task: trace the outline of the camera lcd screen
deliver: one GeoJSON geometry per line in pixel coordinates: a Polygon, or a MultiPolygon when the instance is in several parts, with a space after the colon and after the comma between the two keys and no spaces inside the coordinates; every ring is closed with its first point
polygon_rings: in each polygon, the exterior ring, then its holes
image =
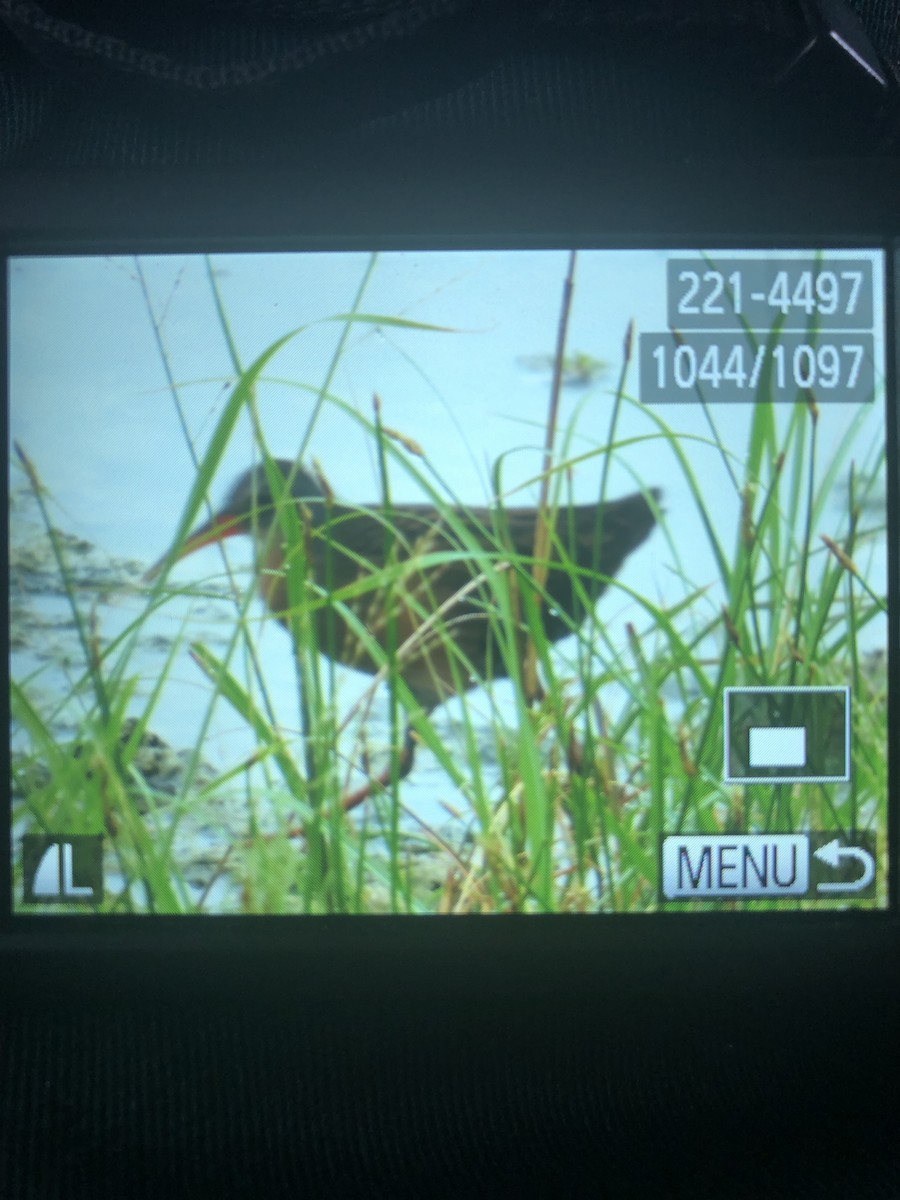
{"type": "Polygon", "coordinates": [[[354,250],[135,256],[19,256],[8,259],[10,454],[11,883],[15,915],[618,913],[886,909],[889,895],[889,595],[899,530],[887,503],[896,419],[887,385],[889,256],[876,247],[683,248],[354,250]]]}

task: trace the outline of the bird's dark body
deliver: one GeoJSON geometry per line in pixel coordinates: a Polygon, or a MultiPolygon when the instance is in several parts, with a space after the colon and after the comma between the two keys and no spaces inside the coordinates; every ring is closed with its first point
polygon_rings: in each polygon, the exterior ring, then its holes
{"type": "MultiPolygon", "coordinates": [[[[255,537],[261,590],[268,607],[290,628],[290,556],[305,557],[316,586],[318,650],[337,661],[374,674],[386,662],[382,647],[393,644],[399,672],[426,710],[480,680],[508,675],[510,655],[521,655],[525,636],[508,646],[510,623],[498,620],[501,586],[522,615],[531,584],[537,513],[534,508],[454,509],[447,517],[428,505],[399,505],[390,509],[364,509],[326,501],[314,479],[305,472],[297,472],[290,488],[304,517],[305,536],[293,550],[286,550],[283,522],[277,520],[266,473],[259,467],[238,479],[218,516],[190,539],[187,549],[232,533],[249,533],[255,537]],[[435,563],[435,555],[453,555],[435,563]],[[359,632],[360,621],[371,637],[359,632]]],[[[629,553],[646,539],[656,522],[652,504],[641,492],[601,505],[562,506],[556,515],[544,596],[539,608],[546,638],[553,643],[573,631],[585,618],[629,553]]],[[[279,459],[278,466],[287,478],[293,464],[279,459]]]]}

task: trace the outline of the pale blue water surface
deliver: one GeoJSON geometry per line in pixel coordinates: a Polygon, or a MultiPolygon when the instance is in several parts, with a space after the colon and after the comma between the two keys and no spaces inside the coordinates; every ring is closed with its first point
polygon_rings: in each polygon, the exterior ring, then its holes
{"type": "MultiPolygon", "coordinates": [[[[189,440],[202,457],[236,376],[207,270],[213,274],[240,364],[245,368],[280,336],[299,330],[267,366],[256,393],[261,423],[273,454],[295,456],[343,335],[347,338],[328,390],[370,421],[374,394],[380,396],[384,423],[422,446],[424,462],[463,503],[488,503],[492,463],[505,454],[502,480],[508,491],[538,475],[568,252],[535,250],[513,256],[481,252],[387,253],[378,256],[357,311],[441,327],[434,331],[328,320],[351,310],[371,261],[362,253],[124,258],[22,258],[12,261],[10,283],[10,428],[46,485],[56,526],[93,544],[98,554],[135,564],[118,572],[122,586],[95,609],[101,636],[111,638],[144,608],[139,573],[170,546],[195,474],[189,440]],[[172,384],[182,407],[187,437],[176,409],[172,384]]],[[[638,333],[667,329],[665,251],[582,251],[578,260],[566,353],[609,364],[583,372],[563,388],[559,448],[571,429],[570,458],[606,446],[625,333],[633,320],[638,333]]],[[[656,603],[675,604],[692,587],[706,587],[710,617],[722,607],[716,565],[683,473],[649,411],[629,402],[621,408],[606,494],[661,486],[679,561],[660,530],[629,559],[619,577],[624,586],[656,603]]],[[[132,707],[138,715],[176,637],[183,643],[152,720],[153,730],[177,747],[193,745],[209,705],[211,685],[187,654],[187,640],[200,640],[221,653],[233,628],[233,609],[226,600],[202,602],[176,598],[150,620],[131,669],[141,682],[132,707]]],[[[381,494],[373,440],[353,417],[327,401],[310,435],[307,460],[318,460],[338,497],[368,503],[381,494]]],[[[64,599],[34,579],[17,599],[48,631],[14,648],[12,670],[17,680],[39,671],[32,684],[45,696],[65,687],[75,671],[44,652],[49,644],[70,645],[73,665],[78,657],[64,599]]],[[[680,434],[715,514],[727,550],[733,550],[739,500],[700,406],[691,401],[655,410],[680,434]]],[[[259,653],[281,726],[289,738],[299,731],[297,690],[286,634],[256,603],[259,653]]],[[[434,822],[462,801],[428,754],[423,751],[403,789],[404,803],[424,819],[434,822]]],[[[203,755],[219,771],[251,754],[256,740],[222,699],[217,702],[203,755]]],[[[614,644],[624,645],[629,621],[651,637],[648,615],[626,590],[611,589],[597,608],[614,644]]],[[[848,434],[859,406],[835,403],[820,409],[820,474],[848,434]]],[[[739,479],[753,405],[712,407],[719,432],[733,450],[739,479]]],[[[224,588],[220,552],[209,547],[175,566],[171,581],[224,588]]],[[[211,499],[215,504],[251,459],[251,433],[244,420],[227,449],[211,499]]],[[[863,469],[883,436],[882,403],[875,401],[849,455],[863,469]]],[[[573,468],[572,491],[578,503],[597,499],[602,459],[592,458],[573,468]]],[[[41,535],[33,506],[24,500],[11,511],[11,541],[20,546],[41,535]]],[[[427,500],[413,476],[391,465],[392,498],[399,503],[427,500]]],[[[369,684],[365,676],[339,669],[339,701],[348,711],[369,684]]],[[[846,529],[846,469],[829,508],[837,541],[846,529]]],[[[884,545],[865,551],[862,564],[875,588],[884,588],[884,545]]],[[[245,538],[226,544],[238,580],[246,584],[251,547],[245,538]]],[[[880,255],[873,254],[876,329],[883,324],[883,275],[880,255]]],[[[875,622],[865,631],[870,649],[885,646],[885,625],[875,622]]],[[[534,504],[536,484],[510,495],[509,503],[534,504]]],[[[625,393],[637,398],[641,384],[633,361],[625,393]]],[[[20,495],[25,477],[12,457],[12,489],[20,495]]],[[[876,338],[876,373],[883,378],[884,340],[876,338]]],[[[82,591],[85,612],[93,601],[89,572],[82,591]]],[[[442,716],[452,740],[455,704],[442,716]]],[[[510,712],[504,683],[494,693],[510,712]]],[[[473,701],[487,713],[488,699],[479,693],[473,701]]]]}

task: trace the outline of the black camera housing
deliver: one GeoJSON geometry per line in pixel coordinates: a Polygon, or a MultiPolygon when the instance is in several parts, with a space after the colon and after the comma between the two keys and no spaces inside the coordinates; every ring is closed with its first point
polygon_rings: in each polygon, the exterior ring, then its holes
{"type": "MultiPolygon", "coordinates": [[[[622,1104],[646,1104],[648,1128],[607,1152],[612,1180],[652,1144],[664,1156],[689,1124],[679,1098],[688,1095],[709,1123],[711,1160],[723,1178],[731,1150],[736,1169],[750,1171],[750,1141],[766,1137],[773,1104],[784,1119],[774,1145],[775,1162],[819,1148],[810,1127],[837,1101],[851,1111],[848,1136],[875,1145],[897,1107],[897,997],[900,993],[900,778],[896,748],[900,743],[900,459],[900,360],[900,166],[896,160],[635,163],[627,172],[605,170],[603,163],[541,162],[513,174],[504,163],[472,180],[451,160],[422,167],[402,158],[390,167],[360,160],[316,175],[289,169],[254,176],[236,171],[8,171],[0,200],[0,237],[4,254],[96,254],[280,249],[350,238],[371,247],[408,244],[665,246],[878,245],[887,250],[890,546],[891,898],[889,911],[858,913],[677,914],[452,919],[448,918],[12,918],[6,879],[0,964],[5,1002],[32,1020],[81,1021],[89,1038],[109,1028],[128,1028],[128,1053],[149,1068],[154,1030],[162,1020],[171,1041],[200,1028],[210,1012],[219,1032],[255,1025],[238,1057],[271,1054],[263,1030],[270,1023],[305,1026],[302,1038],[280,1043],[291,1072],[303,1072],[303,1048],[318,1030],[332,1052],[356,1054],[361,1085],[374,1087],[399,1057],[410,1063],[411,1090],[430,1087],[436,1074],[452,1077],[443,1117],[464,1098],[466,1073],[453,1075],[465,1055],[478,1055],[495,1089],[506,1075],[523,1088],[543,1075],[560,1102],[591,1105],[590,1088],[606,1077],[622,1104]],[[790,1115],[805,1104],[811,1121],[790,1115]]],[[[291,1104],[292,1083],[275,1071],[278,1102],[291,1104]]]]}

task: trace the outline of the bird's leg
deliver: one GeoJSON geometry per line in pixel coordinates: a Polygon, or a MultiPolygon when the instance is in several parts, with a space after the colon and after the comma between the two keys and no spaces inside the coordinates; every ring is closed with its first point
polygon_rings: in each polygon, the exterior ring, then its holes
{"type": "MultiPolygon", "coordinates": [[[[378,776],[371,779],[359,788],[345,795],[340,802],[344,811],[348,812],[362,803],[372,795],[388,788],[395,777],[398,781],[408,775],[414,763],[416,742],[411,726],[407,726],[404,737],[404,741],[395,776],[391,764],[378,776]]],[[[306,826],[299,826],[288,830],[284,836],[291,838],[306,837],[306,826]]],[[[265,841],[273,840],[276,835],[270,834],[263,836],[265,841]]]]}
{"type": "Polygon", "coordinates": [[[395,777],[398,781],[405,778],[413,767],[416,743],[411,726],[407,725],[404,736],[405,737],[395,776],[392,763],[378,776],[369,780],[366,784],[344,796],[342,800],[342,806],[345,812],[349,812],[367,799],[374,793],[388,788],[395,777]]]}

